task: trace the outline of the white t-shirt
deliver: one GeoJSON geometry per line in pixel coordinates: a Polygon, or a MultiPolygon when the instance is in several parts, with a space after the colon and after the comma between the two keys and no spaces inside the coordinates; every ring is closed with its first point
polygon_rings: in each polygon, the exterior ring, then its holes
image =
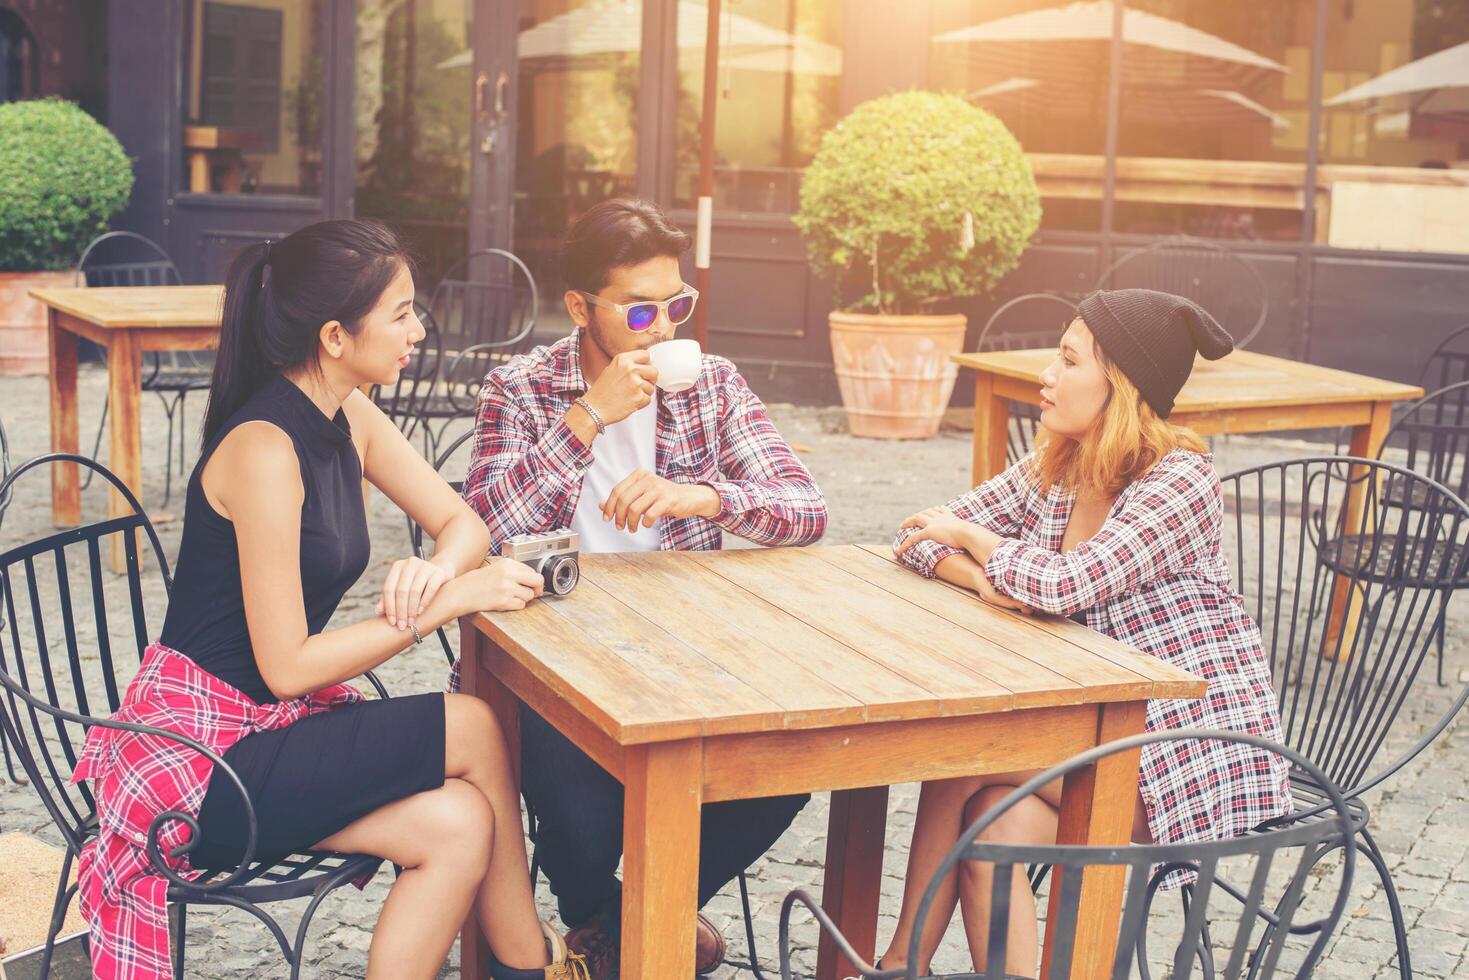
{"type": "Polygon", "coordinates": [[[657,399],[618,423],[607,426],[605,433],[598,435],[591,446],[594,461],[586,473],[571,528],[581,536],[581,551],[588,554],[651,551],[659,550],[661,518],[652,528],[639,525],[635,532],[619,530],[616,524],[603,518],[600,506],[618,484],[638,468],[656,473],[656,440],[657,399]]]}

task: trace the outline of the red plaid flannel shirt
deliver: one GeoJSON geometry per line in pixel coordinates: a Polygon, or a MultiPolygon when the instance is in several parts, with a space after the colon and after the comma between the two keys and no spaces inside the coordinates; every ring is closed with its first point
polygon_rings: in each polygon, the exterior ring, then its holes
{"type": "MultiPolygon", "coordinates": [[[[797,546],[815,543],[826,531],[827,503],[808,470],[775,428],[763,404],[727,359],[706,354],[697,384],[682,393],[658,393],[655,461],[657,474],[676,483],[706,483],[717,492],[723,508],[715,517],[665,518],[660,522],[660,547],[664,550],[718,550],[725,531],[766,546],[797,546]]],[[[480,393],[472,455],[463,495],[489,526],[495,551],[511,535],[570,527],[593,452],[574,433],[563,417],[587,387],[579,364],[580,332],[516,358],[490,372],[480,393]]],[[[449,689],[457,690],[458,666],[456,662],[449,689]]]]}
{"type": "MultiPolygon", "coordinates": [[[[1043,612],[1064,616],[1084,610],[1089,627],[1209,680],[1203,700],[1163,699],[1149,702],[1146,727],[1151,731],[1190,727],[1246,732],[1282,741],[1276,701],[1258,629],[1231,585],[1229,566],[1221,550],[1222,494],[1211,456],[1179,450],[1168,455],[1120,494],[1101,530],[1064,554],[1060,552],[1075,495],[1056,488],[1044,494],[1029,473],[1030,456],[946,506],[958,516],[1007,538],[991,553],[985,571],[997,590],[1043,612]]],[[[1278,756],[1241,745],[1174,742],[1144,747],[1139,781],[1152,835],[1159,844],[1232,837],[1292,809],[1287,764],[1278,756]]],[[[931,578],[939,561],[960,551],[924,540],[899,557],[902,562],[931,578]]],[[[904,528],[896,537],[899,543],[914,532],[904,528]]]]}
{"type": "MultiPolygon", "coordinates": [[[[167,880],[153,871],[147,853],[149,826],[156,815],[173,809],[197,817],[212,775],[213,763],[187,746],[164,737],[93,726],[71,779],[91,781],[99,825],[98,835],[82,849],[78,866],[78,901],[89,926],[93,972],[99,980],[166,980],[172,976],[167,909],[167,880]]],[[[114,719],[168,730],[190,737],[219,755],[248,734],[285,727],[301,718],[361,699],[355,688],[338,684],[305,697],[259,706],[235,688],[209,674],[183,654],[157,643],[151,645],[114,719]]],[[[160,850],[165,854],[189,839],[187,826],[172,820],[159,832],[160,850]]],[[[170,864],[182,876],[192,874],[185,855],[170,864]]]]}

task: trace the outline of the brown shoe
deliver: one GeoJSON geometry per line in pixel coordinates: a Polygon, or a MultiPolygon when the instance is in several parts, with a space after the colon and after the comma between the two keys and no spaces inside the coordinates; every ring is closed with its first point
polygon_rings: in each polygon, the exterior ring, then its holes
{"type": "Polygon", "coordinates": [[[726,955],[726,941],[722,933],[701,912],[696,915],[696,934],[695,973],[701,975],[711,973],[723,963],[726,955]]]}
{"type": "MultiPolygon", "coordinates": [[[[599,916],[589,924],[570,931],[566,937],[566,943],[572,953],[583,960],[589,980],[616,980],[620,963],[620,948],[619,937],[606,928],[604,916],[599,916]]],[[[726,953],[725,936],[700,912],[696,918],[695,973],[701,975],[710,973],[723,964],[726,953]]]]}
{"type": "Polygon", "coordinates": [[[580,959],[586,971],[588,980],[616,980],[620,963],[620,945],[617,935],[605,925],[607,916],[600,914],[585,925],[568,931],[564,940],[571,953],[580,959]]]}

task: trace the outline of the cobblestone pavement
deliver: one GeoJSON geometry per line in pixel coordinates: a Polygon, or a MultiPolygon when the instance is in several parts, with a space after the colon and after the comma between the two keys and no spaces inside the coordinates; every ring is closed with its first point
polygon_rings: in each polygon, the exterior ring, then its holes
{"type": "MultiPolygon", "coordinates": [[[[1461,720],[1373,800],[1374,827],[1390,862],[1406,909],[1417,976],[1431,977],[1469,976],[1469,787],[1465,727],[1461,720]]],[[[826,544],[887,541],[903,516],[967,488],[969,433],[949,431],[922,443],[890,443],[855,439],[845,435],[838,409],[773,406],[776,422],[806,460],[830,499],[833,517],[826,544]]],[[[768,971],[774,970],[776,925],[782,897],[795,886],[819,892],[828,800],[819,794],[767,856],[751,870],[752,901],[760,955],[768,971]]],[[[265,930],[242,912],[199,909],[189,917],[190,976],[226,978],[281,976],[281,962],[265,930]]],[[[361,894],[349,888],[328,900],[312,928],[306,976],[362,976],[373,925],[392,879],[385,870],[361,894]]],[[[1397,976],[1386,903],[1365,866],[1360,870],[1345,920],[1316,976],[1352,980],[1397,976]]],[[[0,379],[0,418],[9,431],[13,459],[24,459],[48,448],[48,396],[44,379],[0,379]]],[[[164,416],[155,398],[144,399],[145,499],[171,559],[177,548],[181,509],[177,475],[173,502],[162,504],[164,416]]],[[[891,793],[880,936],[884,941],[894,921],[917,793],[915,786],[900,786],[891,793]]],[[[1450,684],[1414,706],[1397,742],[1407,744],[1441,715],[1469,673],[1464,632],[1467,603],[1452,608],[1447,656],[1450,684]]],[[[42,478],[24,484],[0,531],[4,548],[50,530],[48,481],[42,478]]],[[[1234,437],[1215,443],[1220,472],[1271,459],[1309,454],[1321,447],[1275,440],[1234,437]]],[[[394,693],[441,689],[444,666],[436,651],[424,650],[386,664],[380,674],[394,693]]],[[[0,827],[58,839],[32,790],[0,780],[0,827]]],[[[381,495],[373,495],[371,517],[375,559],[383,564],[406,553],[404,520],[381,495]]],[[[83,448],[90,446],[105,392],[103,372],[83,366],[81,418],[83,448]]],[[[708,910],[727,930],[732,960],[745,961],[738,891],[732,886],[708,910]]],[[[343,602],[336,621],[345,622],[369,614],[384,569],[377,564],[343,602]]],[[[968,956],[956,921],[934,966],[941,971],[968,969],[968,956]]],[[[797,973],[811,975],[815,926],[803,917],[795,929],[797,973]]],[[[155,575],[145,593],[157,626],[165,603],[155,575]]],[[[106,501],[96,484],[83,498],[87,516],[100,516],[106,501]]],[[[203,398],[189,400],[193,425],[202,417],[203,398]]],[[[458,976],[457,949],[440,974],[458,976]]],[[[546,887],[538,892],[545,914],[553,914],[546,887]]],[[[732,964],[717,972],[720,979],[741,975],[732,964]]],[[[293,933],[294,916],[282,916],[293,933]]]]}

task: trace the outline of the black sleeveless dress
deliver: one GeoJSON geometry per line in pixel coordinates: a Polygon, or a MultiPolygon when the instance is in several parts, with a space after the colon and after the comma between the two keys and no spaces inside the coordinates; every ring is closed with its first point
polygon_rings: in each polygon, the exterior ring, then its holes
{"type": "MultiPolygon", "coordinates": [[[[361,487],[361,465],[344,412],[329,420],[292,381],[277,375],[228,420],[198,461],[188,484],[181,546],[161,642],[193,659],[199,666],[261,705],[278,701],[259,673],[246,622],[234,525],[213,509],[202,488],[201,475],[214,449],[238,424],[264,421],[288,433],[297,454],[304,491],[299,558],[308,632],[321,633],[344,595],[368,566],[370,544],[361,487]]],[[[444,697],[440,693],[358,703],[304,719],[283,729],[248,735],[222,757],[239,774],[250,795],[258,820],[257,859],[274,859],[309,847],[385,804],[444,784],[444,697]]],[[[226,778],[212,779],[200,812],[201,842],[189,856],[194,868],[230,866],[240,858],[246,836],[246,822],[237,792],[226,778]]]]}

